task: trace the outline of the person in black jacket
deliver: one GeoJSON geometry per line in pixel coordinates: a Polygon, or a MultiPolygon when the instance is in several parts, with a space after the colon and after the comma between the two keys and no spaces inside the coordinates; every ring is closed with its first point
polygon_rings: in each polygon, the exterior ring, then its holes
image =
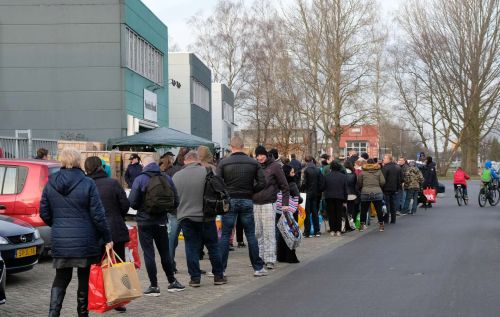
{"type": "Polygon", "coordinates": [[[78,267],[77,316],[88,316],[88,285],[91,265],[99,262],[102,252],[100,241],[105,241],[107,250],[114,248],[104,209],[95,183],[80,170],[81,155],[77,150],[69,148],[63,150],[59,157],[62,166],[59,172],[49,176],[49,180],[44,189],[40,203],[40,216],[47,225],[51,227],[51,233],[53,266],[56,270],[56,274],[51,291],[49,316],[59,316],[67,288],[72,278],[73,267],[78,267]]]}
{"type": "Polygon", "coordinates": [[[131,153],[130,158],[129,157],[130,162],[124,175],[125,182],[127,183],[128,188],[132,188],[132,185],[135,179],[142,171],[142,165],[140,164],[141,160],[138,154],[134,153],[132,155],[131,153]]]}
{"type": "MultiPolygon", "coordinates": [[[[436,165],[431,156],[426,157],[426,163],[421,169],[424,178],[423,189],[430,188],[437,189],[439,185],[436,170],[436,165]]],[[[421,207],[432,208],[432,204],[430,203],[424,202],[421,207]]]]}
{"type": "Polygon", "coordinates": [[[384,218],[384,222],[388,223],[390,213],[390,223],[395,225],[396,221],[396,216],[397,200],[398,198],[397,193],[401,190],[403,181],[401,171],[401,167],[393,161],[393,158],[391,154],[386,154],[384,155],[382,172],[385,179],[385,183],[382,189],[384,194],[384,198],[387,208],[387,213],[384,218]]]}
{"type": "Polygon", "coordinates": [[[267,271],[263,268],[264,264],[262,259],[259,255],[259,248],[257,239],[255,233],[254,204],[252,199],[253,195],[266,187],[266,180],[263,169],[257,161],[247,156],[243,151],[244,145],[243,141],[240,137],[236,136],[231,139],[231,156],[223,159],[219,162],[216,173],[223,178],[230,197],[230,210],[227,214],[222,216],[222,233],[219,245],[224,269],[226,269],[228,260],[229,250],[229,240],[235,224],[236,217],[241,218],[241,222],[247,239],[249,255],[255,276],[262,276],[267,274],[267,271]]]}
{"type": "MultiPolygon", "coordinates": [[[[86,159],[84,164],[86,175],[93,179],[96,184],[101,200],[106,212],[106,217],[110,230],[114,246],[113,247],[114,250],[122,260],[125,260],[125,244],[130,240],[127,226],[124,219],[129,209],[130,205],[125,192],[117,180],[108,177],[107,173],[103,169],[101,158],[93,156],[86,159]]],[[[115,308],[115,310],[122,312],[126,311],[125,305],[115,308]]]]}
{"type": "Polygon", "coordinates": [[[301,191],[306,193],[306,204],[305,208],[306,214],[306,218],[304,222],[304,237],[308,238],[310,236],[311,222],[311,217],[314,230],[314,236],[318,237],[321,235],[319,223],[318,210],[318,203],[321,197],[322,191],[323,176],[319,168],[315,164],[311,155],[307,155],[305,158],[306,166],[303,172],[303,177],[301,187],[301,191]]]}
{"type": "Polygon", "coordinates": [[[331,171],[325,175],[325,186],[324,195],[326,202],[331,236],[341,236],[341,231],[343,210],[346,206],[348,194],[347,175],[341,172],[342,167],[337,161],[332,161],[330,165],[331,171]]]}

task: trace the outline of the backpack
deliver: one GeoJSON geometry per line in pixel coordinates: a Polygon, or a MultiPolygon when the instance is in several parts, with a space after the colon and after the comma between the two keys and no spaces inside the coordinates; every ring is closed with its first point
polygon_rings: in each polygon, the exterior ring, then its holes
{"type": "Polygon", "coordinates": [[[492,177],[491,176],[491,170],[486,168],[484,168],[481,175],[481,180],[486,183],[490,182],[492,177]]]}
{"type": "Polygon", "coordinates": [[[210,168],[206,168],[207,174],[205,180],[205,184],[203,198],[203,212],[204,218],[210,218],[214,217],[218,215],[224,215],[228,213],[230,209],[229,195],[227,191],[226,186],[223,179],[219,176],[214,174],[210,168]]]}
{"type": "Polygon", "coordinates": [[[159,215],[174,211],[175,209],[175,194],[168,181],[165,175],[154,173],[144,173],[150,177],[149,183],[146,189],[144,204],[144,210],[148,213],[154,215],[159,215]]]}

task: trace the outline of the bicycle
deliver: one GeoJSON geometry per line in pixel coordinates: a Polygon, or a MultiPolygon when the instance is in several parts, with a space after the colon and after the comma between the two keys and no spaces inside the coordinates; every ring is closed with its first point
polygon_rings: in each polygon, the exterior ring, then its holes
{"type": "Polygon", "coordinates": [[[457,200],[458,205],[461,206],[463,201],[464,206],[468,204],[468,198],[464,193],[463,187],[461,184],[457,184],[456,187],[455,192],[455,196],[457,200]]]}
{"type": "Polygon", "coordinates": [[[500,199],[500,189],[498,188],[498,184],[495,182],[486,182],[488,183],[483,182],[482,186],[479,193],[478,200],[480,208],[481,207],[485,207],[487,201],[491,206],[495,206],[499,203],[500,199]]]}

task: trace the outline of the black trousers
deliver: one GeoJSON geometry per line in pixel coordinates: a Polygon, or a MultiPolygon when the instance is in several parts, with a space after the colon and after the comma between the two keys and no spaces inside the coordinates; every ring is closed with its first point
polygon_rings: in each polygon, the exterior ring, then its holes
{"type": "Polygon", "coordinates": [[[155,244],[160,255],[162,267],[168,279],[169,283],[175,282],[175,279],[172,262],[170,258],[169,247],[168,233],[166,225],[139,225],[138,227],[140,244],[142,249],[143,249],[145,264],[151,286],[156,287],[158,286],[157,275],[157,269],[156,267],[154,246],[155,244]]]}
{"type": "Polygon", "coordinates": [[[342,224],[343,206],[344,201],[340,199],[326,199],[326,201],[330,230],[334,232],[340,232],[342,224]]]}
{"type": "Polygon", "coordinates": [[[376,201],[362,201],[361,204],[361,213],[360,222],[365,223],[366,223],[367,214],[371,203],[373,203],[377,213],[378,221],[379,223],[383,223],[384,221],[382,206],[382,200],[378,200],[376,201]]]}
{"type": "MultiPolygon", "coordinates": [[[[73,267],[66,268],[56,269],[56,275],[52,287],[63,288],[65,291],[71,281],[73,272],[73,267]]],[[[88,289],[90,270],[90,266],[86,267],[77,269],[78,279],[78,292],[79,294],[83,293],[88,295],[88,289]]]]}
{"type": "Polygon", "coordinates": [[[384,193],[384,197],[387,209],[387,213],[384,219],[386,224],[387,223],[389,222],[389,214],[390,216],[390,222],[395,224],[396,220],[396,207],[397,201],[396,201],[398,197],[397,192],[394,193],[384,193]]]}

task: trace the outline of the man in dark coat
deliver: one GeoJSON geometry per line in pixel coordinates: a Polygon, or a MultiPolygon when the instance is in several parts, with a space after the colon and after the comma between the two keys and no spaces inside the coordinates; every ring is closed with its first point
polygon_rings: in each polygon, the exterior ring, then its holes
{"type": "Polygon", "coordinates": [[[318,209],[318,202],[321,197],[323,188],[322,189],[323,177],[319,168],[314,163],[311,155],[305,156],[306,166],[303,172],[303,175],[301,187],[301,191],[306,193],[306,204],[305,208],[306,214],[306,218],[304,222],[304,235],[307,239],[310,236],[311,220],[312,219],[314,230],[314,236],[318,237],[321,235],[319,222],[318,209]]]}
{"type": "Polygon", "coordinates": [[[384,218],[384,222],[388,223],[390,213],[390,223],[395,224],[396,222],[396,215],[397,193],[401,190],[402,186],[402,180],[401,167],[393,161],[393,158],[391,154],[385,154],[384,156],[382,172],[385,179],[385,183],[383,187],[384,198],[386,205],[387,209],[387,213],[384,218]]]}
{"type": "MultiPolygon", "coordinates": [[[[426,163],[421,169],[424,178],[423,189],[430,188],[437,189],[439,185],[437,175],[436,169],[436,165],[431,156],[426,157],[426,163]]],[[[423,207],[432,208],[432,204],[430,203],[425,202],[421,207],[423,207]]]]}
{"type": "MultiPolygon", "coordinates": [[[[169,252],[169,243],[167,225],[167,213],[151,214],[146,211],[144,204],[147,190],[150,180],[153,175],[161,175],[160,166],[150,157],[145,157],[144,162],[145,166],[143,172],[135,180],[133,184],[129,199],[132,208],[137,209],[137,214],[136,219],[138,227],[140,244],[143,251],[146,268],[150,282],[150,286],[143,294],[147,296],[160,296],[160,290],[158,286],[154,246],[156,244],[161,259],[161,263],[169,283],[168,292],[176,292],[184,290],[185,287],[178,282],[174,275],[173,264],[169,252]]],[[[175,194],[175,201],[174,205],[178,207],[178,196],[172,179],[167,175],[163,175],[167,180],[168,184],[175,194]]]]}
{"type": "Polygon", "coordinates": [[[141,160],[138,154],[134,153],[129,157],[130,162],[125,173],[124,177],[125,181],[127,184],[128,188],[132,188],[132,185],[135,179],[142,171],[142,166],[140,163],[141,160]]]}

